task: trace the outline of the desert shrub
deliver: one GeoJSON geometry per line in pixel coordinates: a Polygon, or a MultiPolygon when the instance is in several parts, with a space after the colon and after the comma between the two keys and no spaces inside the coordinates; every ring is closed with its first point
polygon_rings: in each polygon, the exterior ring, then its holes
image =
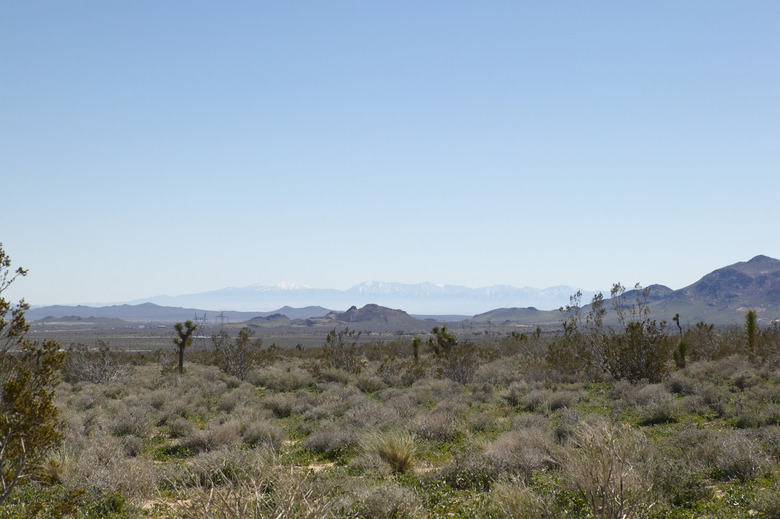
{"type": "Polygon", "coordinates": [[[315,387],[315,380],[309,372],[297,366],[278,363],[261,369],[251,370],[248,374],[246,380],[256,386],[261,386],[276,392],[292,392],[300,389],[311,388],[315,387]]]}
{"type": "Polygon", "coordinates": [[[543,411],[547,412],[566,407],[574,407],[579,401],[579,393],[575,391],[564,390],[534,389],[523,395],[520,400],[523,406],[530,411],[543,411]]]}
{"type": "Polygon", "coordinates": [[[385,357],[377,368],[377,374],[385,384],[395,387],[406,387],[411,385],[427,376],[430,369],[429,363],[423,359],[417,361],[413,359],[400,359],[385,357]]]}
{"type": "Polygon", "coordinates": [[[436,357],[436,367],[439,375],[460,384],[467,384],[471,382],[476,372],[478,365],[479,353],[475,345],[470,343],[454,344],[436,357]]]}
{"type": "Polygon", "coordinates": [[[522,478],[528,479],[533,471],[552,466],[554,460],[552,456],[553,446],[552,435],[546,430],[534,427],[530,428],[516,429],[502,434],[485,448],[485,454],[490,462],[494,472],[499,473],[505,473],[522,478]]]}
{"type": "Polygon", "coordinates": [[[88,382],[96,384],[108,383],[122,379],[129,373],[130,369],[119,357],[116,353],[112,351],[106,342],[99,340],[94,348],[90,348],[83,344],[72,345],[67,351],[62,369],[62,377],[69,382],[88,382]]]}
{"type": "Polygon", "coordinates": [[[188,464],[176,465],[174,473],[169,476],[169,485],[173,488],[181,488],[190,487],[210,489],[229,483],[236,484],[246,478],[261,478],[264,473],[270,469],[268,458],[266,454],[258,450],[220,448],[207,452],[203,452],[190,459],[188,464]]]}
{"type": "Polygon", "coordinates": [[[490,461],[480,449],[467,445],[454,451],[452,461],[441,466],[438,470],[427,475],[429,480],[444,483],[452,489],[476,492],[488,492],[491,488],[498,475],[490,461]]]}
{"type": "Polygon", "coordinates": [[[261,404],[266,408],[272,411],[277,418],[284,418],[290,416],[295,405],[296,401],[294,395],[286,393],[279,393],[264,395],[261,399],[261,404]]]}
{"type": "Polygon", "coordinates": [[[535,411],[544,407],[547,399],[551,396],[551,391],[543,389],[533,389],[526,393],[521,398],[521,403],[524,408],[530,411],[535,411]]]}
{"type": "Polygon", "coordinates": [[[431,405],[435,403],[454,398],[460,395],[462,391],[462,386],[454,382],[447,379],[440,379],[424,378],[415,382],[407,392],[410,398],[418,405],[431,405]]]}
{"type": "Polygon", "coordinates": [[[327,459],[336,459],[346,454],[357,445],[357,433],[353,430],[332,422],[324,424],[317,430],[311,434],[301,442],[302,447],[323,456],[327,459]]]}
{"type": "Polygon", "coordinates": [[[761,379],[752,365],[748,365],[742,367],[732,374],[729,378],[733,385],[737,388],[744,391],[745,389],[753,387],[761,383],[761,379]]]}
{"type": "Polygon", "coordinates": [[[149,393],[148,398],[149,403],[152,408],[159,411],[163,409],[168,401],[170,400],[171,393],[169,390],[159,389],[153,391],[149,393]]]}
{"type": "Polygon", "coordinates": [[[717,386],[710,382],[703,382],[699,394],[702,401],[707,407],[722,417],[726,415],[727,411],[727,407],[730,400],[730,397],[727,390],[720,386],[717,386]]]}
{"type": "Polygon", "coordinates": [[[402,393],[382,392],[382,394],[377,394],[377,395],[387,408],[392,410],[398,415],[399,419],[407,422],[415,416],[417,407],[415,403],[408,394],[402,393]]]}
{"type": "Polygon", "coordinates": [[[468,430],[480,432],[485,432],[497,429],[501,424],[497,422],[495,414],[486,410],[478,409],[472,409],[466,416],[465,418],[468,430]]]}
{"type": "Polygon", "coordinates": [[[362,333],[346,328],[341,331],[331,330],[326,337],[326,341],[321,350],[322,360],[322,365],[325,367],[336,368],[354,374],[360,373],[362,369],[362,359],[358,345],[359,338],[362,333]]]}
{"type": "Polygon", "coordinates": [[[137,436],[132,435],[130,436],[126,436],[122,439],[123,451],[127,457],[135,457],[140,455],[145,445],[144,439],[137,436]]]}
{"type": "Polygon", "coordinates": [[[714,455],[712,460],[713,470],[713,476],[719,479],[726,480],[737,479],[743,481],[752,480],[763,474],[770,466],[767,455],[760,447],[759,443],[740,431],[723,430],[713,439],[714,447],[714,455]]]}
{"type": "Polygon", "coordinates": [[[317,421],[326,418],[330,419],[342,417],[352,407],[365,400],[366,396],[353,386],[345,386],[338,384],[332,384],[325,386],[321,386],[321,393],[316,394],[300,391],[296,394],[296,404],[292,412],[302,414],[304,419],[317,421]]]}
{"type": "Polygon", "coordinates": [[[667,389],[672,393],[682,395],[691,395],[696,394],[699,389],[699,382],[693,378],[689,376],[685,370],[681,371],[676,371],[669,376],[665,382],[667,389]]]}
{"type": "Polygon", "coordinates": [[[206,452],[221,448],[230,447],[239,443],[241,439],[241,428],[239,424],[234,422],[223,424],[219,424],[211,423],[204,429],[195,430],[191,433],[181,440],[181,445],[190,450],[197,453],[202,452],[206,452]]]}
{"type": "Polygon", "coordinates": [[[390,470],[395,474],[403,473],[412,469],[416,450],[414,436],[407,431],[399,430],[391,430],[393,431],[374,432],[367,435],[361,442],[361,447],[364,453],[372,454],[376,456],[389,466],[390,470]]]}
{"type": "Polygon", "coordinates": [[[564,443],[573,436],[578,428],[581,418],[581,414],[579,410],[568,408],[561,408],[557,414],[557,420],[554,427],[553,432],[555,438],[558,443],[564,443]]]}
{"type": "Polygon", "coordinates": [[[176,482],[174,488],[186,491],[189,499],[167,505],[171,516],[186,519],[199,519],[205,517],[216,519],[255,518],[271,517],[278,518],[315,519],[333,516],[336,512],[334,500],[338,493],[338,482],[319,478],[311,472],[301,473],[258,460],[248,462],[240,460],[227,470],[233,474],[228,477],[218,475],[223,470],[217,465],[216,479],[229,484],[215,485],[211,482],[211,476],[207,476],[201,485],[199,478],[191,478],[192,484],[186,485],[176,482]]]}
{"type": "Polygon", "coordinates": [[[94,497],[115,491],[125,496],[139,498],[151,496],[155,493],[158,480],[152,462],[142,456],[128,457],[121,439],[104,434],[94,434],[90,439],[75,445],[69,442],[68,452],[58,459],[59,463],[57,478],[68,488],[81,488],[94,497]]]}
{"type": "Polygon", "coordinates": [[[698,501],[704,500],[711,496],[712,492],[707,480],[702,473],[695,471],[689,466],[669,455],[662,457],[655,457],[650,472],[655,487],[669,504],[676,508],[693,509],[698,501]]]}
{"type": "Polygon", "coordinates": [[[112,433],[116,436],[134,435],[143,437],[150,436],[153,430],[153,420],[149,411],[142,407],[127,407],[122,411],[115,414],[109,426],[112,433]]]}
{"type": "Polygon", "coordinates": [[[270,364],[274,358],[274,351],[262,350],[262,339],[252,339],[255,332],[247,326],[243,326],[239,331],[237,336],[234,340],[227,331],[223,329],[216,334],[212,336],[213,353],[217,366],[225,373],[233,376],[240,380],[244,380],[251,369],[255,367],[260,367],[270,364]]]}
{"type": "Polygon", "coordinates": [[[416,434],[426,439],[434,441],[448,441],[454,439],[460,432],[459,427],[460,423],[457,414],[465,410],[466,406],[458,400],[446,400],[438,403],[431,411],[417,416],[413,423],[416,434]]]}
{"type": "Polygon", "coordinates": [[[490,495],[490,509],[495,511],[496,517],[509,517],[517,519],[556,519],[564,515],[557,505],[556,500],[550,493],[539,493],[522,478],[512,478],[507,481],[499,481],[492,487],[490,495]]]}
{"type": "Polygon", "coordinates": [[[591,415],[582,424],[572,441],[570,446],[560,451],[559,458],[562,468],[562,476],[567,487],[582,497],[595,517],[635,517],[648,511],[654,499],[651,493],[652,481],[639,472],[637,460],[645,446],[645,439],[640,433],[625,425],[614,424],[601,417],[591,415]]]}
{"type": "Polygon", "coordinates": [[[357,491],[350,498],[351,503],[348,507],[349,511],[359,517],[365,517],[375,519],[403,519],[417,517],[421,510],[421,506],[419,500],[414,492],[393,482],[384,484],[367,486],[357,491]]]}
{"type": "Polygon", "coordinates": [[[626,380],[635,383],[645,380],[653,383],[661,381],[665,375],[671,351],[671,340],[665,330],[665,322],[658,323],[651,318],[647,300],[649,289],[636,285],[631,292],[619,283],[615,283],[611,291],[611,303],[618,322],[616,327],[608,326],[603,322],[607,313],[603,294],[598,294],[593,297],[587,317],[581,317],[581,292],[572,296],[570,305],[563,309],[566,313],[563,337],[550,347],[549,363],[555,366],[576,363],[568,369],[598,369],[608,374],[616,380],[626,380]],[[633,302],[628,300],[629,296],[635,297],[633,302]]]}
{"type": "Polygon", "coordinates": [[[266,420],[255,420],[246,425],[243,432],[242,437],[243,442],[251,447],[264,446],[274,449],[278,449],[285,438],[284,429],[274,422],[266,420]]]}
{"type": "Polygon", "coordinates": [[[345,385],[349,384],[352,379],[352,375],[348,372],[340,368],[328,366],[323,367],[318,367],[314,372],[318,380],[327,383],[335,383],[345,385]]]}
{"type": "Polygon", "coordinates": [[[513,381],[506,390],[502,391],[501,394],[502,398],[512,407],[518,407],[524,405],[524,399],[529,392],[529,388],[524,382],[518,381],[513,381]]]}
{"type": "Polygon", "coordinates": [[[69,399],[68,404],[76,411],[82,413],[93,408],[97,405],[98,401],[97,397],[93,392],[84,390],[76,394],[69,399]]]}
{"type": "Polygon", "coordinates": [[[503,357],[491,361],[479,364],[474,374],[472,381],[475,384],[484,384],[493,387],[506,387],[523,379],[517,364],[520,362],[513,357],[503,357]]]}
{"type": "Polygon", "coordinates": [[[660,384],[655,384],[646,386],[637,392],[635,400],[638,405],[637,411],[638,415],[638,420],[641,425],[651,425],[668,423],[677,421],[680,413],[680,408],[672,395],[668,393],[665,387],[660,384]]]}
{"type": "Polygon", "coordinates": [[[191,434],[194,429],[194,425],[189,419],[179,416],[178,416],[166,423],[170,437],[173,438],[182,438],[191,434]]]}
{"type": "Polygon", "coordinates": [[[757,511],[760,517],[775,519],[780,519],[780,482],[777,478],[776,474],[771,479],[761,486],[751,500],[751,509],[757,511]]]}
{"type": "Polygon", "coordinates": [[[361,374],[355,379],[355,386],[365,393],[374,393],[386,388],[387,386],[383,380],[375,375],[361,374]]]}
{"type": "Polygon", "coordinates": [[[234,411],[237,406],[244,406],[256,398],[256,393],[252,385],[247,384],[243,384],[224,394],[218,399],[216,407],[218,411],[225,413],[230,413],[234,411]]]}
{"type": "Polygon", "coordinates": [[[396,410],[375,401],[366,399],[366,400],[355,403],[344,415],[345,422],[352,427],[362,429],[386,429],[400,424],[402,421],[396,410]]]}

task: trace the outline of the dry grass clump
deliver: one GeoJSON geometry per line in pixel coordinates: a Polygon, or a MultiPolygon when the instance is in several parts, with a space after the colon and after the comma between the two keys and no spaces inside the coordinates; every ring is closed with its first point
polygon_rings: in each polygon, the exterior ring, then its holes
{"type": "Polygon", "coordinates": [[[376,456],[388,465],[392,473],[399,474],[410,471],[413,466],[416,449],[414,436],[407,431],[401,430],[391,430],[393,431],[376,432],[370,433],[364,437],[360,444],[364,453],[376,456]]]}

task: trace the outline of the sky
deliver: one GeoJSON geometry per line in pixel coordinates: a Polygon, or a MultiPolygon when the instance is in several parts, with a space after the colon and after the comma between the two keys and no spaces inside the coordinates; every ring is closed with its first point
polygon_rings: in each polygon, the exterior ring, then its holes
{"type": "Polygon", "coordinates": [[[364,281],[423,282],[481,287],[503,284],[541,288],[562,285],[607,292],[614,282],[686,286],[715,269],[762,254],[780,259],[780,2],[435,1],[206,1],[4,0],[0,2],[0,243],[16,265],[30,270],[2,295],[35,305],[118,302],[257,284],[300,283],[314,287],[345,289],[364,281]]]}

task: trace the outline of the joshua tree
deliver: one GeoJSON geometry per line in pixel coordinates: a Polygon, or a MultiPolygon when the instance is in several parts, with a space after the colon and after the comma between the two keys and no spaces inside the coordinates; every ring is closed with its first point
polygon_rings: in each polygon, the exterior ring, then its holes
{"type": "Polygon", "coordinates": [[[190,320],[188,320],[183,323],[179,322],[175,323],[175,328],[178,334],[178,337],[173,339],[174,343],[179,347],[179,373],[183,375],[183,361],[184,349],[188,346],[192,344],[193,340],[192,335],[199,327],[190,320]]]}
{"type": "Polygon", "coordinates": [[[414,337],[412,340],[413,356],[415,362],[419,361],[419,350],[421,343],[421,339],[418,337],[414,337]]]}
{"type": "Polygon", "coordinates": [[[747,344],[748,354],[753,358],[757,353],[757,341],[758,331],[757,318],[755,310],[750,309],[746,311],[745,318],[745,333],[747,344]]]}
{"type": "Polygon", "coordinates": [[[673,320],[677,325],[679,332],[679,338],[675,349],[673,353],[673,358],[678,369],[682,369],[686,367],[686,359],[688,352],[688,345],[687,341],[683,335],[683,332],[680,323],[680,316],[678,312],[673,318],[673,320]]]}

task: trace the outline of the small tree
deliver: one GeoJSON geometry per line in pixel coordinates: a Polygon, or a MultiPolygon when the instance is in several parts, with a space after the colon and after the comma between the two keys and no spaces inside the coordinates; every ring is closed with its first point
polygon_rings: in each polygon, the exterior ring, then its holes
{"type": "Polygon", "coordinates": [[[648,290],[637,284],[632,292],[636,299],[630,303],[625,287],[616,282],[611,291],[611,301],[618,323],[617,327],[608,326],[604,323],[607,313],[601,292],[592,298],[590,310],[583,322],[579,302],[581,292],[572,297],[572,303],[563,310],[569,315],[563,323],[564,331],[563,339],[550,352],[555,354],[550,359],[560,364],[568,358],[578,360],[574,364],[602,370],[617,380],[626,379],[633,383],[644,380],[654,383],[660,381],[664,376],[669,353],[669,339],[665,332],[666,322],[658,323],[650,318],[650,311],[647,304],[648,290]]]}
{"type": "Polygon", "coordinates": [[[212,335],[212,341],[217,365],[222,371],[243,381],[251,367],[269,361],[273,353],[262,351],[262,339],[252,339],[255,333],[249,326],[244,326],[239,332],[238,336],[235,340],[222,328],[217,335],[212,335]]]}
{"type": "Polygon", "coordinates": [[[351,330],[348,327],[343,330],[338,332],[334,329],[329,332],[322,350],[325,366],[334,367],[355,374],[361,373],[362,365],[358,345],[359,338],[362,332],[351,330]]]}
{"type": "MultiPolygon", "coordinates": [[[[27,480],[34,475],[47,451],[58,444],[62,437],[58,411],[53,401],[55,387],[59,381],[58,370],[64,360],[59,343],[49,340],[40,343],[31,341],[26,338],[29,327],[25,320],[24,313],[30,307],[22,300],[15,306],[0,296],[0,505],[6,500],[16,485],[27,480]]],[[[23,269],[11,270],[11,262],[0,244],[0,295],[19,276],[25,276],[27,272],[23,269]]]]}
{"type": "Polygon", "coordinates": [[[178,337],[173,339],[173,341],[178,347],[179,360],[178,364],[179,368],[179,373],[183,374],[184,369],[183,364],[184,349],[192,344],[193,340],[192,334],[199,328],[190,320],[188,320],[183,323],[179,322],[175,323],[175,329],[178,333],[178,337]]]}

